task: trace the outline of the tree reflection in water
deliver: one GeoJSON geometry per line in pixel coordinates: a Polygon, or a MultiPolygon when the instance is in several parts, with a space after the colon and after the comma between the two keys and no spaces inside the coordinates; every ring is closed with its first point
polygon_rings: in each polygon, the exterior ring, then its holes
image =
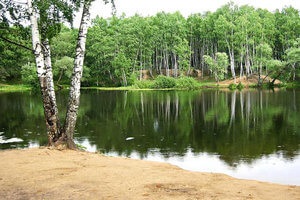
{"type": "MultiPolygon", "coordinates": [[[[194,162],[205,167],[198,155],[203,155],[212,159],[216,158],[224,164],[224,168],[239,170],[242,165],[254,165],[262,160],[275,157],[281,160],[299,162],[300,126],[298,122],[300,115],[299,107],[300,103],[299,96],[300,90],[283,91],[255,90],[231,91],[210,90],[210,91],[82,91],[76,136],[77,142],[92,147],[91,150],[95,150],[110,154],[134,157],[142,159],[151,158],[155,155],[162,160],[172,160],[180,159],[184,160],[182,167],[194,162]],[[134,139],[125,140],[130,137],[134,139]]],[[[16,137],[21,138],[25,141],[19,144],[13,144],[13,147],[26,146],[34,141],[39,144],[43,144],[47,141],[44,128],[38,125],[43,125],[43,114],[39,98],[29,93],[0,93],[0,131],[8,138],[16,137]]],[[[57,96],[60,108],[66,104],[66,94],[60,92],[57,96]]],[[[10,148],[11,144],[1,144],[1,148],[10,148]]]]}

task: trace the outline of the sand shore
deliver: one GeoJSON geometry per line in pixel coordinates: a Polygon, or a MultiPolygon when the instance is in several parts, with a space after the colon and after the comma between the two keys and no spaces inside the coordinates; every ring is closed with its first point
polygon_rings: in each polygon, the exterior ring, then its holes
{"type": "Polygon", "coordinates": [[[243,180],[233,178],[222,174],[191,172],[183,170],[169,164],[121,158],[110,157],[95,153],[84,152],[65,150],[60,151],[46,148],[34,148],[36,149],[12,150],[4,150],[0,151],[0,199],[52,199],[102,199],[106,200],[115,199],[144,199],[149,200],[178,199],[219,199],[257,199],[300,200],[300,187],[266,183],[257,181],[243,180]]]}

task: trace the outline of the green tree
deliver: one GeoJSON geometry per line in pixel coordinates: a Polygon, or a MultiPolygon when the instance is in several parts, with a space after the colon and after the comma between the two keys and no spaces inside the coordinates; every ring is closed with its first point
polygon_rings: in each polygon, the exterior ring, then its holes
{"type": "Polygon", "coordinates": [[[215,31],[219,38],[220,38],[219,43],[226,46],[227,47],[227,51],[229,55],[230,60],[230,64],[231,74],[234,79],[234,82],[236,82],[235,67],[235,41],[237,33],[236,29],[237,29],[235,22],[237,6],[235,5],[231,2],[217,10],[216,14],[219,14],[218,18],[216,22],[216,26],[215,31]]]}
{"type": "Polygon", "coordinates": [[[272,49],[268,44],[264,43],[262,43],[256,47],[256,58],[259,78],[258,79],[258,86],[261,87],[263,82],[261,76],[263,73],[263,68],[264,66],[267,71],[267,65],[268,61],[272,58],[272,49]]]}
{"type": "Polygon", "coordinates": [[[299,66],[300,62],[300,38],[297,38],[296,42],[294,42],[293,46],[290,48],[286,50],[287,63],[291,66],[293,74],[292,76],[292,80],[295,81],[296,77],[296,74],[299,78],[300,74],[299,66]]]}
{"type": "Polygon", "coordinates": [[[227,72],[227,68],[229,63],[228,62],[228,57],[226,53],[222,53],[218,52],[216,53],[216,57],[214,58],[210,56],[205,55],[204,58],[204,59],[210,70],[214,76],[217,83],[219,84],[219,81],[224,79],[227,72]]]}
{"type": "Polygon", "coordinates": [[[127,76],[128,78],[128,73],[130,73],[130,69],[131,63],[129,59],[127,59],[123,52],[119,53],[115,56],[114,60],[112,60],[112,65],[114,69],[114,73],[118,79],[119,79],[123,86],[127,86],[128,85],[127,76]]]}
{"type": "Polygon", "coordinates": [[[74,59],[70,57],[66,56],[65,56],[60,59],[55,61],[53,70],[54,78],[58,79],[57,80],[57,84],[59,87],[63,87],[60,85],[60,81],[64,79],[65,80],[70,79],[72,75],[72,71],[74,62],[74,59]]]}

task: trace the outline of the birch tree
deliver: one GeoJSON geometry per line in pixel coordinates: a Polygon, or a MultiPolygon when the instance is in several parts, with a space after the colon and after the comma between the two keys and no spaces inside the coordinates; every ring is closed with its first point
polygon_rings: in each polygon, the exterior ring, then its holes
{"type": "Polygon", "coordinates": [[[80,83],[83,71],[83,65],[85,52],[86,40],[89,25],[90,21],[90,14],[89,10],[91,2],[86,0],[84,3],[81,21],[78,34],[78,39],[76,48],[76,52],[73,71],[70,88],[68,105],[67,110],[65,122],[64,131],[60,140],[66,141],[69,148],[76,148],[73,138],[77,118],[77,114],[79,106],[80,98],[80,83]]]}
{"type": "Polygon", "coordinates": [[[37,69],[36,69],[40,87],[42,96],[47,132],[49,145],[52,145],[59,136],[60,135],[59,130],[60,132],[58,113],[55,96],[53,80],[52,74],[50,52],[49,44],[46,39],[43,46],[41,42],[38,24],[37,14],[32,4],[32,0],[27,0],[28,7],[28,11],[30,18],[31,29],[32,41],[32,46],[36,64],[37,69]]]}
{"type": "Polygon", "coordinates": [[[219,81],[224,79],[225,75],[227,71],[226,69],[228,65],[228,57],[226,53],[222,52],[217,52],[215,56],[215,58],[211,57],[212,56],[204,55],[204,57],[205,63],[208,65],[209,69],[214,76],[216,81],[218,85],[219,83],[219,81]]]}
{"type": "MultiPolygon", "coordinates": [[[[75,129],[80,96],[80,83],[83,71],[83,66],[85,51],[86,38],[89,25],[90,17],[89,9],[92,1],[90,0],[85,0],[80,2],[83,6],[81,21],[78,33],[75,58],[70,88],[69,98],[65,121],[65,125],[61,127],[58,114],[55,95],[50,50],[50,46],[47,33],[48,26],[47,22],[42,21],[48,18],[49,15],[40,12],[40,22],[38,25],[38,15],[36,11],[37,7],[33,7],[32,0],[28,0],[27,2],[31,28],[32,38],[32,44],[37,70],[37,75],[38,77],[42,95],[45,118],[48,138],[48,144],[52,146],[62,145],[72,149],[76,148],[73,138],[75,129]],[[38,27],[40,23],[42,27],[38,27]]],[[[46,5],[43,5],[41,11],[48,12],[47,8],[51,10],[51,6],[46,1],[46,5]]],[[[55,3],[64,3],[62,0],[55,3]]],[[[36,3],[43,3],[44,1],[36,3]]]]}
{"type": "Polygon", "coordinates": [[[234,79],[234,83],[236,83],[235,66],[235,44],[236,32],[235,15],[237,8],[238,7],[231,2],[225,6],[221,7],[216,13],[220,12],[221,14],[217,20],[216,23],[216,29],[217,33],[221,39],[225,43],[227,47],[230,60],[230,64],[231,74],[234,79]]]}

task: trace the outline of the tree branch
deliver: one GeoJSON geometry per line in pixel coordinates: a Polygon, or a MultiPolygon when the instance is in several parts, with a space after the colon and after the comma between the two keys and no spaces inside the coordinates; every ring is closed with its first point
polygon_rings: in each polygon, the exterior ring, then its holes
{"type": "Polygon", "coordinates": [[[4,41],[9,43],[23,48],[30,51],[34,51],[32,49],[26,46],[15,42],[1,36],[0,35],[0,39],[4,40],[4,41]]]}

